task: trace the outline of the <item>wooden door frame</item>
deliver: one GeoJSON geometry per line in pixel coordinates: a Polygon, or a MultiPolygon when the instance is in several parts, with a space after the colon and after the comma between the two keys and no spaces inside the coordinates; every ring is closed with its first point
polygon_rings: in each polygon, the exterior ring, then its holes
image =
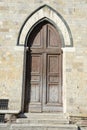
{"type": "MultiPolygon", "coordinates": [[[[60,33],[62,45],[64,42],[64,40],[60,30],[59,31],[58,27],[54,24],[55,23],[47,18],[43,18],[45,19],[42,19],[35,24],[29,31],[27,35],[25,40],[24,53],[24,57],[23,70],[23,78],[22,91],[22,97],[21,108],[21,112],[24,113],[25,112],[24,107],[24,105],[25,101],[24,103],[25,99],[25,84],[26,80],[25,82],[26,78],[26,54],[28,50],[29,52],[28,48],[29,49],[27,45],[28,39],[29,36],[34,28],[34,27],[39,26],[37,25],[41,23],[41,22],[46,20],[50,23],[55,27],[56,27],[56,30],[60,33]]],[[[63,58],[62,59],[62,70],[63,68],[63,58]]],[[[62,95],[62,101],[63,99],[63,93],[62,95]]],[[[62,51],[62,46],[61,49],[62,51]]],[[[63,57],[63,55],[61,56],[63,57]]],[[[63,73],[62,74],[63,76],[63,73]]],[[[63,87],[62,86],[62,88],[63,88],[63,87]]],[[[62,91],[63,91],[63,90],[62,89],[62,91]]]]}

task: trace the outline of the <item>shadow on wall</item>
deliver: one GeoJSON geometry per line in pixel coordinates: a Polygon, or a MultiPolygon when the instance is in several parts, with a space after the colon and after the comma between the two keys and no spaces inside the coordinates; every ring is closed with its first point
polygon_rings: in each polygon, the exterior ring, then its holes
{"type": "Polygon", "coordinates": [[[78,126],[78,130],[81,130],[80,126],[79,128],[78,126]]]}
{"type": "Polygon", "coordinates": [[[29,104],[31,99],[30,98],[31,98],[31,82],[30,81],[31,81],[31,67],[32,65],[29,64],[32,63],[32,58],[31,58],[31,51],[28,51],[26,52],[26,61],[27,63],[26,64],[27,66],[26,66],[26,70],[28,71],[26,72],[26,79],[25,79],[26,81],[25,82],[26,82],[26,85],[25,85],[25,101],[24,101],[24,112],[28,112],[29,111],[29,104]],[[27,64],[28,64],[28,65],[27,64]]]}

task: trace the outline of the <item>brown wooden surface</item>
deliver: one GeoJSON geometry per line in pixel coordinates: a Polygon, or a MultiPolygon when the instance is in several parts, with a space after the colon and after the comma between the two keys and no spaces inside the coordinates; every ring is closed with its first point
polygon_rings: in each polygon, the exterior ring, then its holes
{"type": "Polygon", "coordinates": [[[49,23],[45,22],[40,24],[37,26],[39,27],[35,27],[33,31],[31,33],[28,40],[28,45],[29,49],[27,53],[26,52],[27,57],[26,62],[26,80],[25,97],[25,109],[26,109],[31,112],[42,112],[46,111],[47,112],[51,112],[62,111],[62,57],[61,44],[61,40],[59,34],[55,28],[49,23]]]}

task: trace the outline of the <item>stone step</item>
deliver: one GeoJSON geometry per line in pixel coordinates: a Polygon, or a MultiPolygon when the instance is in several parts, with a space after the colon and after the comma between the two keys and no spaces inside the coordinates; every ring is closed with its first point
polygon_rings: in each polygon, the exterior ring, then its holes
{"type": "Polygon", "coordinates": [[[26,123],[31,124],[69,124],[69,121],[65,119],[59,119],[61,120],[55,119],[48,119],[50,120],[46,119],[17,119],[16,123],[24,123],[28,124],[26,123]]]}
{"type": "Polygon", "coordinates": [[[38,119],[43,119],[41,118],[46,119],[52,119],[50,118],[55,119],[66,119],[67,117],[67,115],[60,113],[24,113],[24,116],[27,118],[33,119],[37,119],[38,116],[38,119]]]}
{"type": "Polygon", "coordinates": [[[56,113],[25,113],[24,116],[26,118],[18,118],[16,121],[16,123],[21,124],[19,123],[25,124],[23,123],[28,124],[69,124],[69,119],[68,121],[67,117],[62,114],[56,113]]]}
{"type": "Polygon", "coordinates": [[[42,125],[36,125],[22,124],[12,124],[11,126],[11,130],[78,130],[76,125],[52,125],[48,124],[42,125]]]}
{"type": "Polygon", "coordinates": [[[0,123],[0,130],[10,130],[10,128],[8,124],[0,123]]]}

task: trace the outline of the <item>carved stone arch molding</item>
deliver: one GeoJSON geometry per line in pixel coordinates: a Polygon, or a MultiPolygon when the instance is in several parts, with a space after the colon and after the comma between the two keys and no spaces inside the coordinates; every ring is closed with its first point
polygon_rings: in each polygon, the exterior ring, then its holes
{"type": "Polygon", "coordinates": [[[36,10],[27,18],[22,26],[18,37],[18,41],[17,45],[21,46],[25,46],[25,42],[28,34],[29,34],[29,31],[30,33],[33,27],[34,27],[40,22],[44,20],[46,20],[53,24],[59,31],[61,35],[63,43],[62,41],[62,47],[73,47],[73,41],[70,29],[68,25],[62,16],[52,8],[51,7],[47,5],[44,5],[42,6],[36,10]]]}

